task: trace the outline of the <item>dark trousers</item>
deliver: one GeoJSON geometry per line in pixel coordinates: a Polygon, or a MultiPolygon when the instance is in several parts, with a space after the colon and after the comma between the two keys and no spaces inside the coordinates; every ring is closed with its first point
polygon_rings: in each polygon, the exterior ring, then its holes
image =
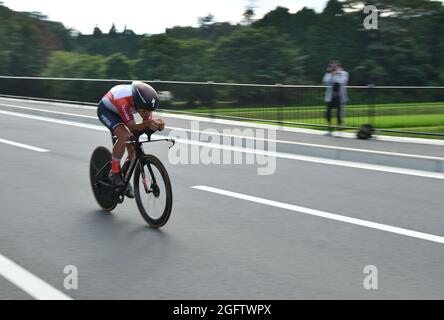
{"type": "Polygon", "coordinates": [[[327,111],[326,116],[328,123],[331,123],[333,109],[336,109],[337,111],[337,119],[338,125],[341,125],[343,121],[343,106],[341,102],[339,97],[332,97],[332,99],[327,105],[327,111]]]}

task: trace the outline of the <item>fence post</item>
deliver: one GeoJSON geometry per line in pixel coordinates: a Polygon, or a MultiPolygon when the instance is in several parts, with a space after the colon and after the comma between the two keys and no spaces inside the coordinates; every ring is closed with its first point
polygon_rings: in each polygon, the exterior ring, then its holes
{"type": "Polygon", "coordinates": [[[283,126],[283,121],[284,121],[283,117],[284,117],[283,107],[284,103],[283,92],[283,88],[282,84],[275,84],[275,85],[277,92],[277,118],[279,126],[283,126]]]}
{"type": "Polygon", "coordinates": [[[214,85],[214,81],[207,81],[207,94],[208,99],[207,100],[209,112],[210,117],[214,119],[216,117],[215,112],[214,85]]]}
{"type": "Polygon", "coordinates": [[[368,109],[368,120],[370,125],[375,129],[375,88],[374,84],[369,84],[368,87],[370,98],[368,109]]]}

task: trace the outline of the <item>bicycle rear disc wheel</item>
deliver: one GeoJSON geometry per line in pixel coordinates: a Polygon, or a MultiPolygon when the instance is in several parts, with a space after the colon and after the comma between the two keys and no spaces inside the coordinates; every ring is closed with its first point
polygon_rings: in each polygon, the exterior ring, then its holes
{"type": "Polygon", "coordinates": [[[152,155],[145,155],[144,158],[140,159],[135,171],[134,182],[135,194],[137,205],[142,216],[151,227],[160,228],[166,224],[170,216],[172,208],[172,200],[173,202],[171,183],[167,171],[159,159],[152,155]],[[146,179],[146,186],[148,190],[147,194],[141,172],[141,167],[143,168],[146,179]],[[148,168],[151,167],[151,172],[148,168]]]}
{"type": "Polygon", "coordinates": [[[90,163],[90,180],[93,192],[96,200],[100,207],[105,211],[110,212],[117,206],[118,202],[118,196],[108,177],[109,172],[110,172],[112,156],[111,152],[105,147],[97,147],[94,151],[91,158],[90,163]]]}

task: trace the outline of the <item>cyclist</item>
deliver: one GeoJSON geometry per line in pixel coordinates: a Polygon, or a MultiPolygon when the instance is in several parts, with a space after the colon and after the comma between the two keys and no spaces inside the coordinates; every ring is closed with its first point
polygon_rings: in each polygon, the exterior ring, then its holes
{"type": "MultiPolygon", "coordinates": [[[[121,159],[123,156],[126,148],[128,152],[127,161],[132,158],[134,151],[133,146],[126,144],[136,132],[141,132],[147,129],[155,131],[164,129],[165,125],[165,121],[161,119],[153,119],[153,112],[158,107],[159,101],[159,97],[156,91],[149,85],[139,81],[135,81],[128,85],[118,85],[113,87],[100,101],[97,111],[98,118],[117,138],[112,151],[112,163],[109,177],[113,185],[118,189],[124,189],[124,183],[121,174],[121,159]],[[134,115],[137,111],[144,121],[138,124],[135,122],[134,115]]],[[[134,198],[133,190],[129,183],[126,193],[127,197],[134,198]]]]}

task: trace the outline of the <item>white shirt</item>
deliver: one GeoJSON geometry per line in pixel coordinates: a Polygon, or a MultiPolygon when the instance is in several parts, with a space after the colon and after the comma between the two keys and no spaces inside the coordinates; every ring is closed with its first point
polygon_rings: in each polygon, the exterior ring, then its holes
{"type": "Polygon", "coordinates": [[[348,82],[349,77],[348,72],[344,71],[345,70],[341,70],[333,74],[331,73],[326,73],[323,79],[323,83],[327,86],[325,96],[325,102],[331,102],[333,93],[333,87],[334,83],[339,83],[340,86],[339,91],[339,95],[341,103],[341,104],[345,103],[348,99],[347,95],[347,91],[346,87],[348,82]]]}

